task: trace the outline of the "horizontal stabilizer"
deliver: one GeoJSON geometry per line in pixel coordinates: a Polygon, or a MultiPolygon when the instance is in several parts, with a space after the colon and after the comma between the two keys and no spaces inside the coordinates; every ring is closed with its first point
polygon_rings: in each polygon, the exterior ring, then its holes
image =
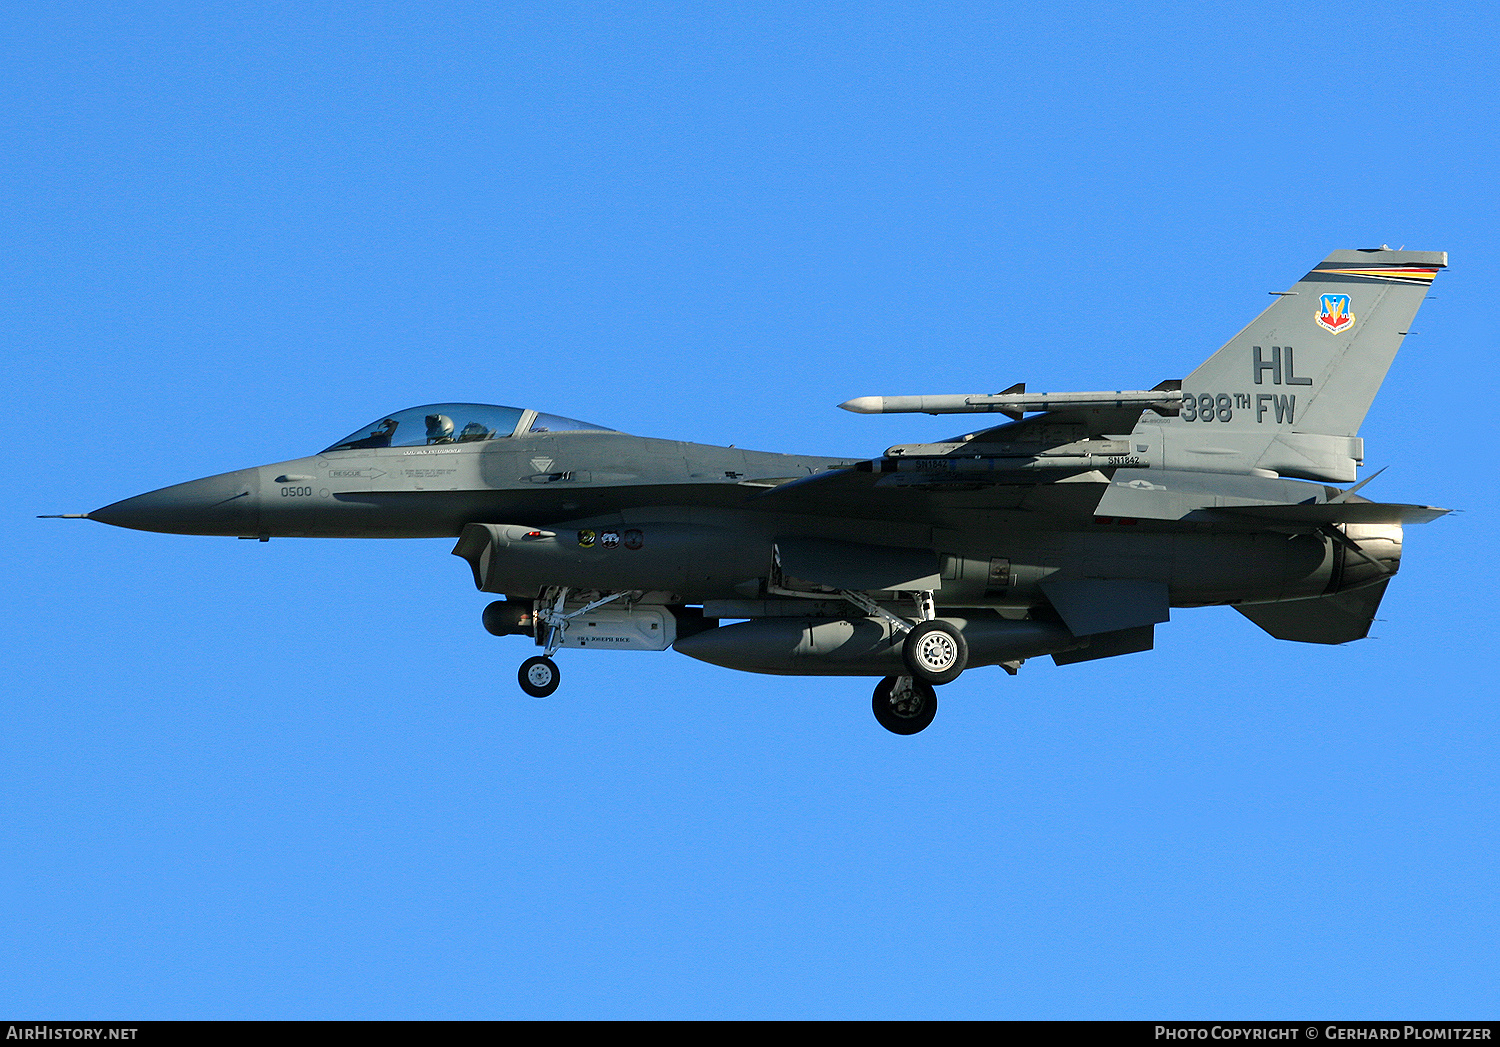
{"type": "Polygon", "coordinates": [[[1162,582],[1110,579],[1049,580],[1041,581],[1040,587],[1074,636],[1085,636],[1166,622],[1170,616],[1168,586],[1162,582]]]}
{"type": "Polygon", "coordinates": [[[836,590],[873,591],[905,591],[938,590],[941,584],[936,554],[932,550],[888,547],[813,538],[780,538],[776,543],[776,554],[784,577],[836,590]]]}
{"type": "Polygon", "coordinates": [[[1229,506],[1302,503],[1312,492],[1315,498],[1319,490],[1298,481],[1279,478],[1251,476],[1225,476],[1195,471],[1121,469],[1116,471],[1095,510],[1097,516],[1148,519],[1177,520],[1199,510],[1229,506]]]}
{"type": "Polygon", "coordinates": [[[1387,587],[1389,578],[1375,584],[1322,597],[1266,604],[1239,605],[1234,608],[1276,639],[1310,643],[1340,644],[1366,637],[1387,587]]]}
{"type": "Polygon", "coordinates": [[[1277,522],[1316,525],[1338,523],[1380,524],[1413,524],[1429,522],[1448,513],[1446,509],[1418,505],[1366,502],[1328,502],[1330,503],[1225,507],[1213,509],[1213,513],[1277,522]]]}
{"type": "Polygon", "coordinates": [[[1449,510],[1429,506],[1372,502],[1354,496],[1354,488],[1344,492],[1285,478],[1246,476],[1227,476],[1187,471],[1123,469],[1117,470],[1095,509],[1095,516],[1142,519],[1224,521],[1236,520],[1246,524],[1280,524],[1311,528],[1334,523],[1387,524],[1422,524],[1446,514],[1449,510]]]}

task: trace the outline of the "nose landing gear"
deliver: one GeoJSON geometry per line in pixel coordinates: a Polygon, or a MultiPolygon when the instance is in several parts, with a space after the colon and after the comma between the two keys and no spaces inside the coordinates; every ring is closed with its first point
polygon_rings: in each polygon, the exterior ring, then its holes
{"type": "Polygon", "coordinates": [[[498,601],[485,609],[484,620],[486,629],[496,635],[533,633],[544,650],[542,655],[529,658],[520,665],[517,681],[524,692],[534,698],[546,698],[556,691],[560,682],[560,671],[552,656],[563,644],[570,621],[597,608],[623,598],[638,599],[640,592],[622,591],[603,596],[571,611],[565,611],[570,587],[554,587],[546,590],[530,609],[498,601]]]}

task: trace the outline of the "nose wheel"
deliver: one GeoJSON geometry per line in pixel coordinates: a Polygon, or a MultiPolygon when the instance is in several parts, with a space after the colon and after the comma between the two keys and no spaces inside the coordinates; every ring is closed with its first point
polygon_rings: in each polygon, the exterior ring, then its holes
{"type": "Polygon", "coordinates": [[[523,691],[534,698],[546,698],[556,691],[560,683],[560,671],[557,665],[549,656],[535,656],[524,661],[518,671],[519,684],[523,691]]]}
{"type": "Polygon", "coordinates": [[[932,723],[937,710],[937,696],[932,684],[910,677],[893,677],[885,677],[875,688],[871,706],[877,721],[888,730],[896,734],[907,735],[918,733],[932,723]]]}

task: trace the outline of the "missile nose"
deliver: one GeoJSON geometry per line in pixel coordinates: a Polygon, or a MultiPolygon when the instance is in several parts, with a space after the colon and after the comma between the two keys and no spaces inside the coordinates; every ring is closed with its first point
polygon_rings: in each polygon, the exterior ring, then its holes
{"type": "Polygon", "coordinates": [[[259,528],[259,470],[247,469],[204,478],[128,498],[88,513],[87,518],[120,527],[169,533],[208,535],[255,536],[259,528]]]}

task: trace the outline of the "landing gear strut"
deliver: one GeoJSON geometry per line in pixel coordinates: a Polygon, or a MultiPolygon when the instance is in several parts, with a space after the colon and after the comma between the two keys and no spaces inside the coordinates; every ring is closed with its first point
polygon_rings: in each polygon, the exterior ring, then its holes
{"type": "Polygon", "coordinates": [[[930,683],[907,676],[883,678],[875,687],[871,706],[877,721],[888,730],[896,734],[908,735],[918,733],[932,723],[937,710],[936,691],[930,683]]]}

